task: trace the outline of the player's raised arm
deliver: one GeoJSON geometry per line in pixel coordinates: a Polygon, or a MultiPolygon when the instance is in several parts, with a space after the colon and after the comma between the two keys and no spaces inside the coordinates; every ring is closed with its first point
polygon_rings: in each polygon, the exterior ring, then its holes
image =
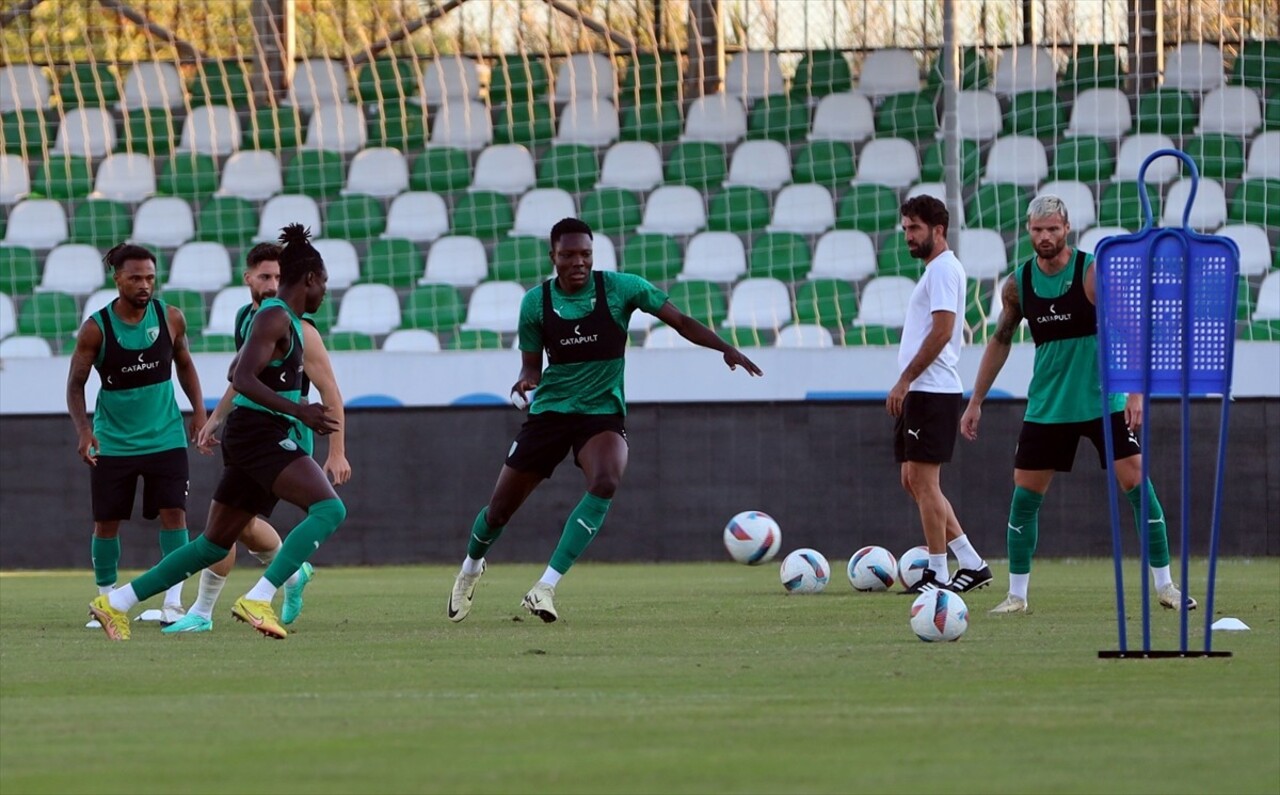
{"type": "Polygon", "coordinates": [[[87,414],[84,390],[90,372],[101,350],[103,339],[101,328],[90,318],[83,324],[76,337],[76,345],[71,360],[67,382],[66,397],[67,407],[78,437],[78,453],[87,464],[96,465],[96,458],[99,445],[94,435],[92,424],[87,414]]]}
{"type": "Polygon", "coordinates": [[[722,353],[726,365],[733,371],[740,365],[752,376],[763,376],[762,370],[739,350],[726,342],[711,329],[699,321],[685,314],[668,301],[656,313],[657,318],[678,332],[681,336],[697,345],[715,350],[722,353]]]}
{"type": "Polygon", "coordinates": [[[970,399],[961,420],[961,434],[970,441],[976,440],[981,416],[981,406],[996,378],[1007,361],[1011,348],[1014,335],[1023,318],[1015,277],[1011,275],[1004,283],[1001,289],[1002,309],[996,331],[988,340],[981,360],[970,399]]]}

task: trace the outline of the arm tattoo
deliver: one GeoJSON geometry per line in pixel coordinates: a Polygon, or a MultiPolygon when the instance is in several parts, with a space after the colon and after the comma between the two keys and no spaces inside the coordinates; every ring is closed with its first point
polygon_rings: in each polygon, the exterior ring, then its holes
{"type": "Polygon", "coordinates": [[[1018,295],[1018,287],[1014,276],[1010,276],[1003,285],[1001,295],[1003,306],[998,325],[994,336],[996,341],[1006,345],[1012,344],[1015,333],[1023,318],[1018,295]]]}

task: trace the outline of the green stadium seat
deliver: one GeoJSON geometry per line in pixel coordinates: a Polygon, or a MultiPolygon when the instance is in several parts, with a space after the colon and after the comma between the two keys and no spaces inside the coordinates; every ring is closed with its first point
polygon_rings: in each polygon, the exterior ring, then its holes
{"type": "Polygon", "coordinates": [[[917,281],[924,272],[924,265],[922,261],[912,256],[902,235],[893,235],[886,238],[881,244],[877,253],[877,276],[905,276],[917,281]]]}
{"type": "MultiPolygon", "coordinates": [[[[158,297],[169,305],[177,308],[182,312],[185,319],[187,329],[186,333],[189,341],[202,335],[207,322],[207,309],[204,298],[200,292],[191,290],[179,289],[170,289],[161,291],[158,297]]],[[[161,281],[159,274],[157,274],[157,282],[161,281]]]]}
{"type": "MultiPolygon", "coordinates": [[[[997,324],[992,323],[979,326],[971,329],[971,344],[984,344],[994,337],[997,330],[997,324]]],[[[1016,328],[1012,341],[1013,345],[1033,342],[1028,324],[1024,321],[1016,328]]]]}
{"type": "Polygon", "coordinates": [[[258,213],[253,203],[240,197],[213,197],[201,205],[197,221],[196,240],[201,241],[219,242],[228,247],[242,247],[251,242],[257,232],[259,224],[258,213]]]}
{"type": "Polygon", "coordinates": [[[970,227],[995,229],[1005,233],[1015,231],[1021,227],[1029,196],[1021,186],[1005,183],[990,183],[979,186],[967,203],[965,217],[970,227]]]}
{"type": "Polygon", "coordinates": [[[369,351],[377,348],[373,337],[367,334],[353,331],[342,331],[338,332],[330,332],[325,342],[327,350],[338,352],[345,351],[369,351]]]}
{"type": "Polygon", "coordinates": [[[1010,260],[1010,271],[1018,265],[1030,259],[1035,253],[1033,245],[1028,234],[1021,230],[1015,241],[1010,260]]]}
{"type": "Polygon", "coordinates": [[[802,56],[791,84],[791,97],[802,102],[810,98],[820,98],[833,93],[852,91],[852,71],[848,60],[842,51],[835,50],[810,50],[802,56]]]}
{"type": "Polygon", "coordinates": [[[683,257],[679,244],[673,237],[659,234],[637,234],[627,239],[623,245],[620,260],[620,268],[622,272],[640,276],[651,282],[664,283],[676,279],[683,266],[683,257]]]}
{"type": "Polygon", "coordinates": [[[631,191],[621,188],[600,188],[582,197],[579,217],[596,232],[613,236],[627,234],[634,230],[642,221],[642,209],[638,197],[631,191]]]}
{"type": "Polygon", "coordinates": [[[786,144],[804,142],[808,134],[810,122],[808,105],[802,100],[791,101],[787,96],[773,96],[762,98],[753,103],[748,114],[747,139],[772,139],[786,144]]]}
{"type": "Polygon", "coordinates": [[[1015,94],[1010,99],[1010,104],[1004,115],[1004,128],[1005,134],[1025,135],[1040,138],[1057,138],[1064,126],[1064,119],[1061,106],[1054,91],[1040,91],[1015,94]]]}
{"type": "Polygon", "coordinates": [[[1066,72],[1059,84],[1061,90],[1076,93],[1095,88],[1121,88],[1125,77],[1114,44],[1084,44],[1078,45],[1073,57],[1069,60],[1066,72]]]}
{"type": "Polygon", "coordinates": [[[679,140],[683,131],[683,118],[679,101],[674,99],[660,101],[653,98],[622,109],[620,124],[620,141],[645,141],[657,144],[674,143],[679,140]]]}
{"type": "Polygon", "coordinates": [[[412,240],[398,239],[378,239],[369,241],[366,253],[362,260],[363,281],[385,284],[397,288],[408,288],[414,285],[423,272],[423,260],[412,240]]]}
{"type": "Polygon", "coordinates": [[[418,286],[409,292],[402,303],[402,327],[429,330],[437,333],[453,331],[465,318],[467,308],[457,289],[450,285],[437,285],[418,286]]]}
{"type": "Polygon", "coordinates": [[[180,135],[179,125],[175,121],[170,110],[163,108],[147,108],[125,112],[123,124],[123,134],[117,143],[117,151],[144,154],[154,157],[169,155],[175,147],[180,135]]]}
{"type": "Polygon", "coordinates": [[[622,71],[622,80],[620,97],[624,101],[643,101],[657,99],[675,100],[680,96],[682,80],[680,54],[671,52],[638,53],[622,71]]]}
{"type": "Polygon", "coordinates": [[[304,129],[297,107],[291,106],[274,107],[256,110],[242,125],[242,147],[246,149],[260,149],[276,151],[296,148],[300,141],[300,131],[304,129]]]}
{"type": "Polygon", "coordinates": [[[854,184],[838,202],[835,229],[854,229],[870,234],[889,231],[897,227],[900,222],[900,203],[896,192],[885,186],[870,184],[854,184]]]}
{"type": "Polygon", "coordinates": [[[1214,134],[1195,136],[1183,142],[1182,149],[1196,164],[1201,178],[1219,181],[1242,178],[1245,166],[1245,153],[1242,141],[1239,137],[1214,134]]]}
{"type": "Polygon", "coordinates": [[[460,195],[453,208],[452,221],[452,233],[456,235],[468,235],[489,240],[506,236],[515,223],[510,199],[498,193],[485,191],[478,191],[460,195]]]}
{"type": "Polygon", "coordinates": [[[1265,130],[1280,130],[1280,91],[1275,91],[1264,100],[1263,125],[1265,130]]]}
{"type": "Polygon", "coordinates": [[[1231,83],[1248,86],[1263,91],[1270,89],[1274,95],[1280,83],[1280,40],[1244,41],[1231,68],[1229,78],[1231,83]]]}
{"type": "Polygon", "coordinates": [[[1280,180],[1264,179],[1251,179],[1243,182],[1237,189],[1229,204],[1229,217],[1232,222],[1254,224],[1274,228],[1280,227],[1280,180]]]}
{"type": "Polygon", "coordinates": [[[493,250],[490,267],[490,278],[499,281],[513,281],[525,284],[532,284],[544,280],[552,267],[547,255],[546,244],[542,239],[530,237],[516,237],[499,240],[493,250]]]}
{"type": "MultiPolygon", "coordinates": [[[[980,147],[978,141],[964,139],[961,143],[961,175],[963,184],[968,185],[977,183],[982,172],[980,147]]],[[[921,169],[921,182],[945,182],[943,142],[938,140],[926,149],[922,158],[921,169]]]]}
{"type": "Polygon", "coordinates": [[[410,172],[410,189],[416,191],[427,191],[445,194],[465,189],[471,184],[472,174],[470,158],[465,150],[448,147],[429,147],[414,160],[410,172]]]}
{"type": "Polygon", "coordinates": [[[357,195],[348,195],[331,200],[326,207],[323,229],[326,237],[353,240],[363,240],[376,237],[384,231],[386,224],[386,218],[381,202],[371,196],[357,195]]]}
{"type": "Polygon", "coordinates": [[[1175,89],[1160,89],[1152,92],[1140,95],[1138,99],[1136,125],[1138,132],[1147,132],[1160,133],[1173,136],[1190,134],[1198,122],[1198,113],[1192,96],[1175,89]]]}
{"type": "Polygon", "coordinates": [[[793,180],[798,183],[816,183],[832,189],[841,188],[850,183],[856,172],[855,158],[850,144],[840,141],[814,141],[806,144],[798,152],[793,163],[793,180]]]}
{"type": "Polygon", "coordinates": [[[63,108],[91,106],[98,107],[113,107],[120,99],[120,88],[118,79],[109,66],[103,63],[80,63],[74,65],[62,78],[59,84],[59,96],[63,108]]]}
{"type": "Polygon", "coordinates": [[[762,329],[743,326],[716,329],[717,336],[737,348],[754,348],[765,347],[770,344],[773,336],[772,332],[762,329]]]}
{"type": "Polygon", "coordinates": [[[692,280],[675,282],[668,288],[668,295],[672,304],[683,312],[713,329],[719,328],[727,316],[727,301],[723,290],[719,285],[712,282],[692,280]]]}
{"type": "Polygon", "coordinates": [[[541,188],[559,188],[572,193],[581,193],[591,190],[599,178],[600,164],[594,147],[578,144],[556,144],[540,156],[537,161],[537,186],[541,188]]]}
{"type": "Polygon", "coordinates": [[[721,186],[727,175],[727,167],[724,149],[718,144],[703,142],[683,142],[676,145],[667,159],[664,171],[666,184],[686,185],[705,191],[721,186]]]}
{"type": "Polygon", "coordinates": [[[59,292],[43,292],[34,294],[22,301],[18,314],[18,333],[24,335],[34,335],[42,337],[53,342],[65,341],[77,332],[81,315],[74,297],[68,294],[59,292]]]}
{"type": "Polygon", "coordinates": [[[531,101],[521,101],[508,103],[495,110],[493,128],[494,144],[520,144],[532,149],[550,142],[556,135],[556,119],[555,106],[550,97],[531,101]]]}
{"type": "Polygon", "coordinates": [[[1238,277],[1237,302],[1237,309],[1236,318],[1237,322],[1249,322],[1254,310],[1255,301],[1252,289],[1247,279],[1243,277],[1238,277]]]}
{"type": "Polygon", "coordinates": [[[1053,180],[1079,181],[1088,183],[1093,182],[1108,182],[1115,171],[1116,160],[1114,152],[1109,144],[1097,138],[1089,137],[1063,138],[1054,149],[1050,174],[1053,180]]]}
{"type": "Polygon", "coordinates": [[[965,322],[968,329],[973,333],[986,326],[991,299],[995,286],[995,281],[989,280],[966,279],[965,322]]]}
{"type": "Polygon", "coordinates": [[[315,199],[322,199],[337,196],[345,182],[345,166],[343,156],[340,152],[318,150],[300,150],[295,152],[283,170],[285,193],[304,194],[315,199]]]}
{"type": "Polygon", "coordinates": [[[0,150],[7,154],[15,154],[28,158],[33,158],[44,152],[53,141],[55,132],[51,116],[49,128],[46,127],[43,111],[36,109],[22,109],[0,113],[0,150]]]}
{"type": "Polygon", "coordinates": [[[37,166],[31,185],[32,194],[62,200],[87,197],[93,190],[94,178],[90,160],[82,157],[52,155],[37,166]]]}
{"type": "MultiPolygon", "coordinates": [[[[985,88],[989,84],[990,78],[989,67],[986,57],[975,47],[970,46],[961,48],[961,81],[960,90],[977,90],[985,88]]],[[[932,92],[941,87],[943,79],[941,65],[939,59],[935,58],[928,71],[927,86],[932,92]]]]}
{"type": "Polygon", "coordinates": [[[204,61],[197,65],[195,74],[189,84],[191,106],[214,105],[233,107],[240,110],[246,110],[250,107],[253,96],[243,65],[237,60],[219,61],[204,61]]]}
{"type": "Polygon", "coordinates": [[[119,202],[102,199],[79,203],[72,214],[69,242],[91,245],[103,249],[108,249],[129,237],[132,224],[132,215],[127,205],[119,202]]]}
{"type": "Polygon", "coordinates": [[[1261,320],[1245,324],[1240,324],[1237,335],[1237,339],[1252,341],[1265,341],[1269,342],[1280,341],[1280,320],[1261,320]]]}
{"type": "Polygon", "coordinates": [[[858,303],[855,289],[850,282],[837,279],[819,279],[799,282],[795,287],[795,319],[797,323],[814,324],[826,327],[836,337],[840,337],[845,327],[856,318],[858,303]]]}
{"type": "Polygon", "coordinates": [[[40,262],[33,251],[27,248],[14,246],[0,246],[0,292],[16,299],[32,292],[36,285],[40,283],[42,274],[40,262]]]}
{"type": "Polygon", "coordinates": [[[844,335],[844,344],[851,346],[884,346],[896,345],[901,342],[901,329],[879,325],[855,325],[847,329],[844,335]]]}
{"type": "Polygon", "coordinates": [[[208,335],[190,336],[188,341],[191,353],[236,353],[235,337],[228,334],[212,334],[208,335]]]}
{"type": "Polygon", "coordinates": [[[353,90],[353,96],[356,102],[363,105],[397,103],[403,100],[416,98],[418,94],[418,83],[412,59],[404,58],[379,58],[369,62],[363,63],[357,71],[356,80],[353,90]]]}
{"type": "Polygon", "coordinates": [[[707,222],[707,229],[711,231],[725,231],[743,233],[751,233],[763,231],[770,221],[770,204],[768,196],[760,189],[748,186],[730,186],[711,196],[708,201],[707,222]]]}
{"type": "Polygon", "coordinates": [[[402,152],[419,151],[425,147],[428,137],[428,124],[426,112],[423,108],[413,103],[401,102],[388,102],[383,104],[370,106],[366,116],[367,146],[372,147],[392,147],[402,152]]]}
{"type": "Polygon", "coordinates": [[[504,345],[501,333],[490,330],[468,329],[460,329],[453,332],[442,346],[446,350],[487,350],[504,349],[504,345]]]}
{"type": "Polygon", "coordinates": [[[550,81],[546,61],[541,59],[528,60],[522,54],[498,59],[491,63],[491,74],[489,92],[490,101],[494,106],[512,102],[526,102],[546,96],[550,81]]]}
{"type": "Polygon", "coordinates": [[[329,294],[315,312],[308,313],[307,317],[315,326],[322,336],[327,335],[335,323],[337,308],[337,301],[329,294]]]}
{"type": "Polygon", "coordinates": [[[219,172],[214,156],[190,152],[179,152],[166,159],[157,176],[157,189],[162,194],[189,199],[202,199],[211,195],[217,190],[219,182],[219,172]]]}
{"type": "Polygon", "coordinates": [[[926,92],[893,94],[885,98],[875,112],[875,126],[878,136],[904,138],[914,140],[932,139],[938,129],[937,115],[932,92],[926,92]]]}
{"type": "MultiPolygon", "coordinates": [[[[1106,226],[1123,227],[1134,232],[1142,226],[1143,221],[1139,195],[1139,186],[1134,182],[1127,182],[1110,183],[1104,186],[1098,202],[1098,226],[1106,226]]],[[[1157,219],[1161,217],[1162,203],[1159,191],[1149,190],[1149,195],[1153,217],[1157,219]]]]}
{"type": "Polygon", "coordinates": [[[748,277],[772,277],[787,283],[803,280],[810,271],[812,264],[812,252],[805,236],[797,233],[783,232],[774,232],[761,235],[752,243],[749,256],[748,277]]]}

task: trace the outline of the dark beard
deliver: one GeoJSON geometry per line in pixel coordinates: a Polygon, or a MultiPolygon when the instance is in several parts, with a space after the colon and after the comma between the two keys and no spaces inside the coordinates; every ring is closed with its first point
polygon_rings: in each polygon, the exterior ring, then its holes
{"type": "Polygon", "coordinates": [[[927,259],[932,255],[934,248],[934,244],[932,238],[916,248],[912,248],[909,244],[909,253],[914,257],[922,260],[927,259]]]}

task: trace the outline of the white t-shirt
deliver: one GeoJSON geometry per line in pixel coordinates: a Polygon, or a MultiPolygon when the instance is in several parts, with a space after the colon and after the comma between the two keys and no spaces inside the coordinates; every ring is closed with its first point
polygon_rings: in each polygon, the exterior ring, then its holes
{"type": "Polygon", "coordinates": [[[936,393],[961,393],[963,389],[957,368],[963,336],[964,305],[966,286],[966,274],[958,258],[949,250],[935,257],[927,266],[911,295],[906,314],[898,356],[899,373],[904,372],[924,343],[933,326],[933,311],[948,311],[956,314],[951,336],[944,348],[924,372],[910,384],[909,390],[936,393]]]}

